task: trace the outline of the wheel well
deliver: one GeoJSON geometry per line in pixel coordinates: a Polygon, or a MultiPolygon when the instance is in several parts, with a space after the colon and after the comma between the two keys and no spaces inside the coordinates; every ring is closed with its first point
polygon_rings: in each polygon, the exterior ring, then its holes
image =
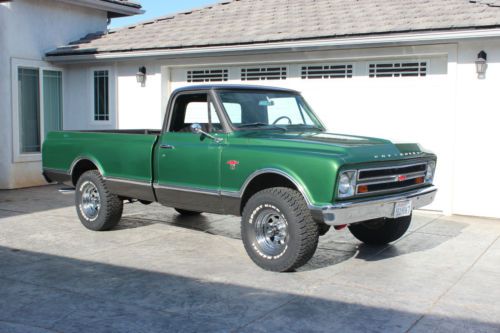
{"type": "Polygon", "coordinates": [[[76,186],[77,183],[82,174],[90,170],[98,170],[98,168],[92,161],[84,159],[77,162],[77,164],[73,167],[71,176],[73,185],[76,186]]]}
{"type": "Polygon", "coordinates": [[[242,213],[243,209],[250,198],[256,193],[262,190],[275,187],[283,187],[298,190],[297,186],[293,182],[287,178],[281,175],[273,173],[266,173],[258,176],[251,180],[251,181],[247,186],[241,200],[240,213],[242,213]]]}

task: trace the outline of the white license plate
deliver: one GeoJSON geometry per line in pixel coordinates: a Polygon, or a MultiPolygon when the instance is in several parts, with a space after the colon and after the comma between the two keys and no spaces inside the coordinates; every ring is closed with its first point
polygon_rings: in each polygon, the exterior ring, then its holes
{"type": "Polygon", "coordinates": [[[412,201],[408,201],[396,202],[394,209],[394,218],[397,218],[411,215],[412,211],[412,201]]]}

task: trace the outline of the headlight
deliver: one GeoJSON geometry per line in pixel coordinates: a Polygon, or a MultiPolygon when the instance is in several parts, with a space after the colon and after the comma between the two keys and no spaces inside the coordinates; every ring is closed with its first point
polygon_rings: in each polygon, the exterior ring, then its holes
{"type": "Polygon", "coordinates": [[[435,175],[436,163],[435,161],[429,161],[427,165],[425,180],[425,183],[429,183],[431,184],[433,183],[434,175],[435,175]]]}
{"type": "Polygon", "coordinates": [[[344,198],[353,196],[355,194],[356,180],[356,171],[345,171],[340,174],[338,188],[338,197],[340,198],[344,198]]]}

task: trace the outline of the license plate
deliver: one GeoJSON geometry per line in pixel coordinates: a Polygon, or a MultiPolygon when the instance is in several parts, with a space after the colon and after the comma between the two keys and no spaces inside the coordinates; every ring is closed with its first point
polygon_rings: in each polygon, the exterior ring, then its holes
{"type": "Polygon", "coordinates": [[[412,211],[412,202],[410,201],[401,201],[403,202],[398,202],[395,204],[394,211],[394,218],[397,218],[411,215],[412,211]]]}

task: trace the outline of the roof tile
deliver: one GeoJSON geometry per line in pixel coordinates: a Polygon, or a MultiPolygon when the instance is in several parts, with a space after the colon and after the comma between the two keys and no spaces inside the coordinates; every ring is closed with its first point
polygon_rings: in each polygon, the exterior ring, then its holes
{"type": "MultiPolygon", "coordinates": [[[[116,52],[150,49],[166,49],[271,42],[317,38],[329,38],[380,33],[393,33],[397,32],[494,27],[500,26],[500,0],[323,0],[233,0],[199,9],[162,17],[133,26],[122,28],[106,34],[94,34],[86,36],[80,40],[48,53],[48,55],[57,55],[116,52]]],[[[105,0],[121,2],[123,0],[105,0]]]]}

